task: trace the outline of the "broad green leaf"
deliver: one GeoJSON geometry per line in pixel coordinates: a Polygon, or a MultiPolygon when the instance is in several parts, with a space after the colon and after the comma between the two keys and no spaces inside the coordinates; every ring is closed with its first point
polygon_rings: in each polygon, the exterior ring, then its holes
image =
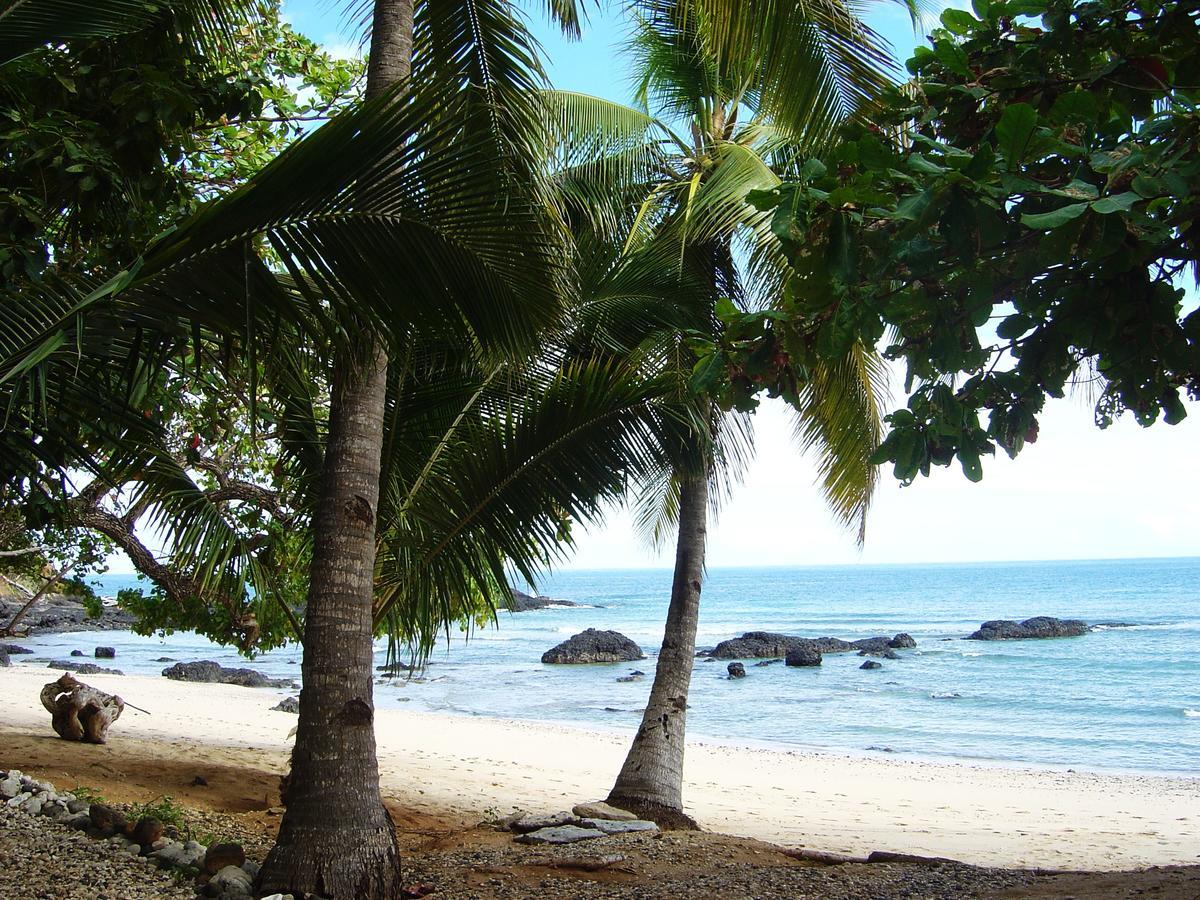
{"type": "Polygon", "coordinates": [[[1021,215],[1021,222],[1028,227],[1036,229],[1052,229],[1058,227],[1079,217],[1092,205],[1088,203],[1078,203],[1068,205],[1046,213],[1026,214],[1021,215]]]}
{"type": "Polygon", "coordinates": [[[1137,193],[1130,191],[1100,199],[1091,204],[1092,209],[1101,214],[1109,214],[1115,212],[1128,212],[1134,204],[1143,198],[1137,193]]]}
{"type": "Polygon", "coordinates": [[[1009,171],[1016,169],[1024,157],[1037,125],[1037,111],[1027,103],[1015,103],[1006,108],[995,128],[1000,150],[1006,160],[1009,171]]]}
{"type": "Polygon", "coordinates": [[[946,29],[957,35],[964,35],[970,33],[977,21],[974,16],[965,11],[951,8],[944,11],[941,16],[941,22],[946,29]]]}

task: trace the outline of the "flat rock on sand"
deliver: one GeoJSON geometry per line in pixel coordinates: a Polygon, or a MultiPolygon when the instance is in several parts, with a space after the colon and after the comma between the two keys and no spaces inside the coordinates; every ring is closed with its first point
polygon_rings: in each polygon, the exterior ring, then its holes
{"type": "Polygon", "coordinates": [[[553,845],[573,843],[579,841],[605,837],[605,832],[595,828],[585,828],[573,825],[563,825],[558,827],[545,828],[519,836],[515,839],[520,843],[531,844],[549,844],[553,845]]]}
{"type": "Polygon", "coordinates": [[[588,818],[615,821],[635,821],[638,817],[634,814],[601,801],[582,803],[573,807],[572,812],[579,818],[588,818]]]}

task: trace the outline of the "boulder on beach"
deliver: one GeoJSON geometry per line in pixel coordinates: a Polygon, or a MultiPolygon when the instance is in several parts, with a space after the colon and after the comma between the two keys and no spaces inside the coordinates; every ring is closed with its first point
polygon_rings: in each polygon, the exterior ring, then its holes
{"type": "Polygon", "coordinates": [[[512,598],[510,604],[506,607],[513,612],[520,612],[543,609],[550,607],[576,607],[580,605],[570,601],[556,599],[542,595],[533,596],[514,589],[511,592],[512,598]]]}
{"type": "Polygon", "coordinates": [[[590,628],[549,649],[541,656],[541,662],[548,664],[584,664],[632,661],[646,658],[640,647],[629,638],[615,631],[603,631],[590,628]]]}
{"type": "Polygon", "coordinates": [[[6,647],[0,643],[0,667],[7,667],[11,665],[8,653],[6,647]]]}
{"type": "Polygon", "coordinates": [[[48,664],[47,668],[65,671],[69,671],[87,675],[92,674],[123,675],[122,671],[99,666],[94,663],[81,663],[70,660],[55,660],[48,664]]]}
{"type": "Polygon", "coordinates": [[[785,661],[785,665],[791,667],[813,667],[822,665],[822,653],[813,647],[797,647],[786,654],[785,661]]]}
{"type": "Polygon", "coordinates": [[[162,669],[162,675],[173,680],[208,683],[221,683],[249,687],[263,687],[290,688],[295,686],[291,679],[272,679],[254,670],[242,668],[226,668],[213,661],[204,660],[178,664],[162,669]]]}
{"type": "Polygon", "coordinates": [[[270,709],[273,711],[277,711],[294,714],[299,714],[299,702],[298,698],[289,696],[284,698],[277,704],[270,709]]]}
{"type": "Polygon", "coordinates": [[[1019,622],[1008,620],[992,620],[983,622],[978,630],[969,635],[967,639],[984,641],[1005,640],[1041,639],[1082,636],[1091,630],[1087,623],[1080,620],[1064,620],[1047,616],[1038,616],[1019,622]]]}

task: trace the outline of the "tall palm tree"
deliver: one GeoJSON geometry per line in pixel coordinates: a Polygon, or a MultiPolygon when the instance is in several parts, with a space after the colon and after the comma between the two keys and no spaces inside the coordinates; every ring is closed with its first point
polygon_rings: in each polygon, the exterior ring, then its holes
{"type": "MultiPolygon", "coordinates": [[[[556,182],[577,220],[586,223],[583,241],[617,239],[626,255],[669,244],[675,247],[678,302],[690,308],[703,336],[714,340],[722,331],[722,311],[785,302],[786,267],[769,219],[745,201],[750,190],[773,188],[802,153],[820,149],[840,120],[857,113],[886,80],[887,57],[883,43],[840,2],[735,4],[714,0],[648,0],[639,4],[630,47],[635,61],[637,107],[631,108],[573,94],[554,95],[563,139],[556,158],[556,182]]],[[[649,534],[660,539],[675,527],[676,559],[665,633],[647,708],[608,800],[668,826],[695,827],[683,811],[682,780],[686,712],[702,586],[709,509],[735,479],[748,451],[746,416],[722,406],[704,387],[711,373],[696,371],[687,331],[660,331],[646,337],[664,348],[658,359],[690,385],[696,429],[690,441],[671,449],[672,465],[662,469],[639,501],[638,519],[649,534]]],[[[877,476],[868,461],[882,433],[877,398],[884,373],[869,349],[856,345],[838,365],[822,365],[815,357],[793,401],[800,446],[817,450],[825,495],[836,514],[861,528],[877,476]]]]}

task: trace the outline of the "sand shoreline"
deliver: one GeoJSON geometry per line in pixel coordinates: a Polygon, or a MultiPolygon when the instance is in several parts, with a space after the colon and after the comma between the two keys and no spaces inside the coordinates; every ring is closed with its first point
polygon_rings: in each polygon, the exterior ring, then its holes
{"type": "MultiPolygon", "coordinates": [[[[689,740],[685,790],[688,809],[706,829],[756,838],[786,846],[856,854],[876,850],[945,856],[980,865],[1062,869],[1109,870],[1200,863],[1200,778],[1005,767],[983,762],[946,763],[915,759],[845,756],[819,751],[773,749],[689,740]]],[[[625,753],[629,734],[561,725],[381,708],[376,717],[383,791],[407,806],[427,813],[478,816],[521,809],[551,810],[605,795],[625,753]]],[[[175,682],[149,676],[93,676],[85,680],[151,710],[149,717],[128,709],[113,729],[108,748],[119,749],[123,739],[137,752],[196,762],[283,771],[296,717],[269,709],[285,691],[175,682]]],[[[37,693],[55,672],[14,662],[13,668],[0,669],[0,689],[5,697],[0,733],[53,736],[37,693]]],[[[0,768],[6,764],[0,739],[0,768]]]]}

